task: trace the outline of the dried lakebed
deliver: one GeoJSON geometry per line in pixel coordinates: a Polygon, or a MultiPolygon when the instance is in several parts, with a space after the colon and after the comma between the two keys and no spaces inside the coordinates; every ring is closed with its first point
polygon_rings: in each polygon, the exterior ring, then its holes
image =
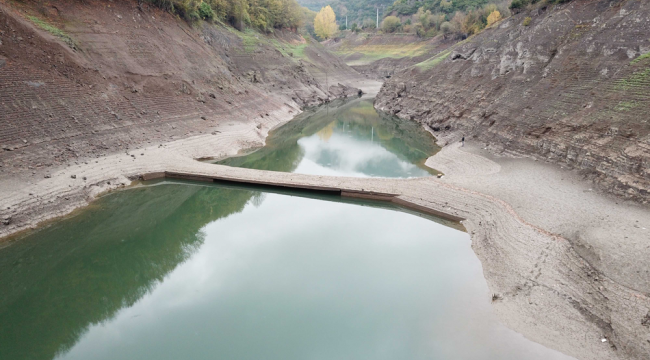
{"type": "MultiPolygon", "coordinates": [[[[490,292],[483,277],[481,264],[471,250],[469,235],[440,220],[415,215],[383,203],[341,199],[336,196],[297,192],[273,193],[255,188],[162,181],[108,194],[77,215],[22,236],[0,251],[0,358],[71,359],[134,358],[205,358],[220,357],[254,359],[354,358],[467,359],[567,359],[565,355],[535,343],[500,324],[492,310],[490,292]]],[[[409,177],[408,169],[398,175],[409,177]]]]}

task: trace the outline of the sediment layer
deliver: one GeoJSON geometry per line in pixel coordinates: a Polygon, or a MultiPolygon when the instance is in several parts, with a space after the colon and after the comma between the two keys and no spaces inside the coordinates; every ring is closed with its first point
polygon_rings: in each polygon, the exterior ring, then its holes
{"type": "Polygon", "coordinates": [[[502,21],[434,56],[395,75],[385,83],[376,100],[376,108],[406,119],[417,120],[436,132],[436,136],[457,141],[463,136],[479,140],[497,152],[510,152],[549,160],[578,170],[598,184],[599,188],[619,196],[646,203],[650,198],[650,56],[650,3],[646,1],[593,1],[575,0],[561,5],[549,5],[543,2],[502,21]]]}

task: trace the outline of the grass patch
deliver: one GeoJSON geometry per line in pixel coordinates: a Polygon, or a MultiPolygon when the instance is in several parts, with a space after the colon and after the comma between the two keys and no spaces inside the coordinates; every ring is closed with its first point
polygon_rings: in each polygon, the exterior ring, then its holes
{"type": "Polygon", "coordinates": [[[620,101],[614,108],[615,111],[629,111],[639,106],[639,103],[635,101],[620,101]]]}
{"type": "Polygon", "coordinates": [[[434,67],[440,63],[451,54],[452,50],[447,50],[429,59],[419,63],[414,66],[418,68],[419,69],[424,70],[428,70],[434,67]]]}
{"type": "Polygon", "coordinates": [[[335,52],[338,54],[344,56],[350,56],[356,54],[361,54],[361,57],[345,62],[349,65],[365,65],[384,58],[396,58],[415,57],[426,53],[429,49],[426,43],[419,43],[421,44],[385,45],[363,45],[342,49],[335,52]]]}
{"type": "Polygon", "coordinates": [[[29,20],[33,22],[37,26],[53,35],[58,37],[70,47],[73,49],[77,49],[76,43],[74,41],[69,35],[62,30],[36,17],[32,16],[27,16],[29,20]]]}
{"type": "Polygon", "coordinates": [[[625,91],[630,89],[642,87],[650,87],[650,67],[645,69],[641,70],[634,73],[627,78],[621,79],[616,82],[615,90],[621,90],[625,91]]]}
{"type": "Polygon", "coordinates": [[[630,64],[633,65],[639,63],[644,60],[649,59],[650,59],[650,52],[647,53],[642,55],[633,60],[630,64]]]}
{"type": "Polygon", "coordinates": [[[276,39],[272,39],[271,44],[286,57],[298,59],[302,59],[306,57],[304,51],[307,46],[307,43],[294,44],[283,42],[281,42],[276,39]]]}
{"type": "Polygon", "coordinates": [[[248,28],[243,31],[239,31],[229,26],[223,26],[228,30],[240,38],[242,42],[242,46],[245,53],[250,53],[254,52],[262,41],[263,36],[259,33],[252,29],[248,28]]]}

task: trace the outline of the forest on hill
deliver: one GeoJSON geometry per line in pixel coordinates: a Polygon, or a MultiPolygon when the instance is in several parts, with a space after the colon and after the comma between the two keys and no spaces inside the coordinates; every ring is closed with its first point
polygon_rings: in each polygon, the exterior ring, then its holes
{"type": "Polygon", "coordinates": [[[190,22],[201,20],[227,22],[236,28],[241,30],[248,26],[264,32],[270,32],[274,29],[289,29],[296,30],[305,24],[306,9],[302,8],[295,0],[145,0],[156,6],[169,11],[190,22]]]}
{"type": "MultiPolygon", "coordinates": [[[[338,27],[342,30],[349,29],[355,31],[375,29],[378,15],[381,26],[380,30],[386,33],[411,33],[421,37],[431,37],[443,34],[446,38],[461,39],[479,32],[486,27],[510,15],[511,0],[397,0],[393,2],[389,0],[275,0],[140,0],[145,1],[175,14],[189,22],[202,20],[228,23],[237,29],[252,28],[265,33],[270,33],[277,29],[290,29],[315,36],[314,19],[320,9],[329,5],[334,11],[338,27]]],[[[523,0],[517,0],[518,5],[523,0]]]]}
{"type": "MultiPolygon", "coordinates": [[[[336,15],[336,20],[341,30],[348,29],[355,31],[375,29],[378,14],[380,25],[380,30],[385,33],[411,33],[421,37],[432,37],[441,34],[448,38],[461,39],[479,32],[486,27],[500,20],[510,16],[514,3],[508,0],[397,0],[393,2],[389,0],[372,1],[368,0],[298,0],[301,5],[307,8],[307,12],[317,11],[328,5],[332,7],[336,15]]],[[[544,0],[528,0],[524,6],[547,2],[544,0]]],[[[516,0],[517,5],[526,0],[516,0]]]]}
{"type": "Polygon", "coordinates": [[[348,27],[351,27],[353,23],[357,24],[360,28],[365,23],[366,27],[374,27],[377,14],[377,8],[379,8],[379,13],[380,21],[384,16],[388,14],[387,9],[393,5],[393,0],[303,0],[297,1],[303,6],[313,11],[318,11],[323,7],[330,5],[336,14],[338,25],[345,25],[345,18],[347,15],[348,27]]]}

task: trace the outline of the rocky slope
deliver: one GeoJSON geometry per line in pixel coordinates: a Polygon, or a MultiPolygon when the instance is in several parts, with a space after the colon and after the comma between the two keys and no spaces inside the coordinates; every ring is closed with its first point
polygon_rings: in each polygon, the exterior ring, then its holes
{"type": "Polygon", "coordinates": [[[140,9],[135,1],[112,1],[0,2],[0,162],[0,179],[12,178],[30,182],[45,178],[58,167],[74,162],[88,162],[97,157],[149,144],[154,144],[209,132],[222,121],[252,118],[264,119],[271,112],[290,105],[298,113],[301,106],[320,104],[329,97],[356,95],[358,90],[347,87],[363,79],[359,74],[329,54],[317,43],[290,32],[279,32],[273,36],[263,36],[252,31],[240,32],[223,25],[202,22],[191,25],[145,2],[140,9]]]}
{"type": "Polygon", "coordinates": [[[542,1],[533,9],[525,11],[501,22],[431,58],[401,72],[385,83],[376,100],[375,107],[408,119],[414,119],[427,125],[444,141],[457,141],[462,136],[475,138],[497,151],[505,151],[534,156],[577,169],[608,192],[643,202],[650,201],[650,1],[591,1],[575,0],[563,5],[545,5],[542,1]],[[523,25],[527,17],[531,17],[529,25],[523,25]]]}

